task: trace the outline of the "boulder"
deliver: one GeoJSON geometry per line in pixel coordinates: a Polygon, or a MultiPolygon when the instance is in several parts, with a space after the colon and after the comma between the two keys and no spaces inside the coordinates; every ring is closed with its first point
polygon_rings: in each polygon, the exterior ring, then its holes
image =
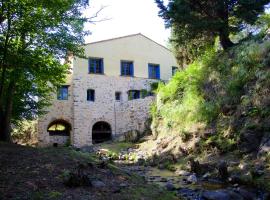
{"type": "Polygon", "coordinates": [[[175,173],[176,175],[183,176],[187,176],[191,175],[191,173],[187,171],[183,170],[176,170],[175,173]]]}
{"type": "Polygon", "coordinates": [[[270,133],[265,133],[262,139],[260,144],[259,149],[258,155],[261,156],[259,155],[264,155],[268,153],[270,150],[270,133]]]}
{"type": "Polygon", "coordinates": [[[261,132],[254,130],[247,130],[243,133],[241,133],[240,138],[240,146],[239,144],[240,150],[244,153],[250,153],[258,150],[261,142],[262,134],[261,132]]]}
{"type": "Polygon", "coordinates": [[[220,178],[224,181],[226,181],[228,179],[229,175],[228,170],[228,166],[226,162],[225,161],[221,161],[218,166],[218,170],[220,178]]]}
{"type": "Polygon", "coordinates": [[[197,176],[193,174],[187,177],[187,182],[192,184],[196,184],[198,181],[197,177],[195,177],[197,176]]]}
{"type": "Polygon", "coordinates": [[[106,186],[107,185],[103,182],[98,180],[92,180],[91,183],[92,186],[96,188],[102,188],[106,186]]]}
{"type": "Polygon", "coordinates": [[[174,191],[176,189],[173,183],[169,182],[168,181],[165,185],[166,189],[169,191],[174,191]]]}

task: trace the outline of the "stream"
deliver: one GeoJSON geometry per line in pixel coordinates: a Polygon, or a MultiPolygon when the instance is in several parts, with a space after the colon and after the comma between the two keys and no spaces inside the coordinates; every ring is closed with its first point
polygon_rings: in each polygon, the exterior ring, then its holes
{"type": "MultiPolygon", "coordinates": [[[[130,160],[122,159],[114,159],[114,163],[122,169],[128,173],[134,173],[142,177],[149,183],[156,184],[170,191],[175,192],[179,199],[190,200],[266,200],[270,199],[269,193],[263,191],[256,188],[253,188],[242,185],[236,184],[227,184],[223,182],[218,179],[213,179],[209,178],[206,173],[203,177],[197,177],[196,174],[187,171],[181,170],[175,172],[164,169],[159,169],[155,167],[139,165],[134,162],[130,160]]],[[[123,152],[122,157],[126,157],[125,156],[127,152],[123,152]]],[[[104,155],[103,159],[111,159],[104,155]]]]}
{"type": "Polygon", "coordinates": [[[256,189],[238,185],[239,184],[232,185],[223,183],[223,182],[213,179],[203,180],[196,177],[196,175],[182,170],[182,175],[178,175],[174,172],[164,169],[161,170],[155,167],[146,166],[126,165],[120,164],[121,168],[125,171],[135,173],[140,176],[144,177],[147,182],[150,183],[157,184],[162,187],[170,191],[174,191],[179,198],[179,199],[194,200],[265,200],[269,199],[268,194],[256,189]]]}

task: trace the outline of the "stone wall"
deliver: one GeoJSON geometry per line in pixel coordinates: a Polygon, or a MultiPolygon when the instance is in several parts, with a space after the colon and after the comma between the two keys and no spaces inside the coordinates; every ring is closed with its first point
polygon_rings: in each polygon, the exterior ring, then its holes
{"type": "Polygon", "coordinates": [[[47,130],[50,123],[59,119],[64,120],[70,124],[72,128],[70,140],[74,146],[79,147],[86,145],[92,145],[92,127],[96,122],[103,121],[110,124],[113,138],[114,138],[130,130],[136,130],[143,131],[145,122],[149,116],[149,107],[155,97],[150,96],[143,99],[128,100],[128,90],[141,90],[143,89],[150,90],[150,84],[156,80],[149,80],[151,79],[101,75],[87,74],[83,76],[74,76],[70,82],[69,93],[68,100],[56,100],[56,94],[53,94],[54,98],[51,106],[47,108],[47,114],[40,118],[38,123],[39,141],[40,146],[54,145],[52,143],[65,144],[69,138],[65,136],[50,136],[47,130]],[[87,89],[95,89],[95,102],[87,101],[87,100],[87,89]],[[116,102],[115,98],[115,92],[121,92],[121,100],[116,102]]]}
{"type": "Polygon", "coordinates": [[[39,141],[41,146],[48,145],[52,145],[52,143],[59,143],[63,144],[69,138],[62,136],[56,137],[50,136],[47,130],[50,123],[59,119],[64,120],[70,124],[72,128],[70,139],[72,145],[79,147],[92,144],[92,127],[96,122],[103,121],[110,124],[113,138],[114,138],[128,131],[133,130],[143,131],[145,122],[149,116],[149,106],[155,97],[150,97],[128,101],[128,90],[141,90],[143,89],[150,90],[150,83],[158,81],[154,79],[148,79],[148,63],[160,64],[160,78],[167,81],[172,75],[172,66],[177,66],[176,61],[171,51],[141,34],[127,36],[88,44],[84,46],[86,57],[93,57],[102,58],[104,62],[104,75],[88,74],[88,59],[69,57],[70,63],[72,70],[72,74],[69,78],[69,97],[67,101],[59,100],[56,99],[56,94],[53,94],[54,97],[52,105],[47,109],[48,113],[39,119],[38,127],[39,135],[39,141]],[[125,60],[132,61],[134,66],[134,77],[126,77],[120,76],[120,72],[121,60],[125,60]],[[95,89],[95,102],[87,101],[87,89],[95,89]],[[121,92],[121,101],[115,101],[115,92],[121,92]]]}
{"type": "Polygon", "coordinates": [[[104,121],[110,124],[113,137],[122,134],[127,131],[132,130],[136,130],[143,131],[145,121],[149,116],[148,112],[150,103],[153,101],[153,97],[148,97],[141,99],[132,100],[128,101],[128,90],[138,90],[145,89],[150,90],[150,83],[154,81],[149,79],[111,76],[87,74],[86,75],[74,77],[74,132],[75,132],[73,145],[77,146],[92,145],[92,128],[95,123],[100,121],[104,121]],[[95,102],[87,101],[87,100],[87,89],[95,89],[95,102]],[[115,98],[115,92],[121,92],[121,100],[116,102],[115,98]]]}
{"type": "MultiPolygon", "coordinates": [[[[67,122],[73,127],[73,88],[71,76],[70,76],[68,82],[67,80],[67,85],[69,85],[68,92],[68,100],[57,100],[57,96],[56,94],[52,94],[52,105],[47,108],[46,109],[47,114],[39,118],[38,123],[38,134],[39,146],[46,146],[54,144],[52,143],[64,144],[66,143],[69,138],[70,137],[62,136],[49,136],[48,129],[49,124],[57,120],[63,120],[67,122]]],[[[73,135],[73,130],[72,128],[70,135],[71,134],[71,141],[72,143],[73,135]]]]}

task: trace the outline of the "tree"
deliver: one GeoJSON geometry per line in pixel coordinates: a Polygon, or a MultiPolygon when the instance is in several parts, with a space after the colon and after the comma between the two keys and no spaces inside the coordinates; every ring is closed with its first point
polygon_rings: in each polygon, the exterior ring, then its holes
{"type": "Polygon", "coordinates": [[[244,29],[247,24],[251,25],[255,23],[259,15],[264,12],[264,6],[270,2],[269,0],[170,0],[168,5],[165,7],[163,0],[155,0],[160,10],[159,14],[165,21],[166,27],[173,27],[179,35],[182,42],[184,39],[187,41],[200,39],[203,34],[206,37],[218,36],[222,47],[226,49],[234,45],[230,38],[230,34],[237,33],[244,29]]]}
{"type": "Polygon", "coordinates": [[[10,141],[10,133],[11,123],[16,123],[18,120],[31,118],[41,113],[42,108],[50,104],[50,96],[60,84],[64,82],[66,74],[68,73],[68,64],[61,64],[61,60],[66,58],[67,52],[71,51],[76,56],[83,57],[83,50],[81,46],[84,42],[83,37],[89,33],[83,29],[85,24],[89,19],[82,17],[82,10],[88,5],[88,1],[83,0],[3,0],[0,3],[0,140],[6,141],[10,141]]]}

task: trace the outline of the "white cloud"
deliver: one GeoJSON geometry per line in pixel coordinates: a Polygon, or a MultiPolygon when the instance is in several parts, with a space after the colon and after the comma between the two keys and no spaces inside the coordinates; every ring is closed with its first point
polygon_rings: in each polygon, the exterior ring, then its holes
{"type": "Polygon", "coordinates": [[[94,24],[89,24],[85,27],[93,33],[86,38],[86,42],[90,42],[112,38],[137,33],[141,33],[149,37],[159,43],[166,45],[170,34],[170,30],[165,30],[164,25],[164,21],[158,15],[158,9],[156,5],[153,0],[90,0],[90,8],[86,10],[87,15],[93,15],[99,8],[103,6],[107,6],[103,11],[99,13],[97,20],[106,18],[110,18],[110,20],[105,21],[94,24]]]}

